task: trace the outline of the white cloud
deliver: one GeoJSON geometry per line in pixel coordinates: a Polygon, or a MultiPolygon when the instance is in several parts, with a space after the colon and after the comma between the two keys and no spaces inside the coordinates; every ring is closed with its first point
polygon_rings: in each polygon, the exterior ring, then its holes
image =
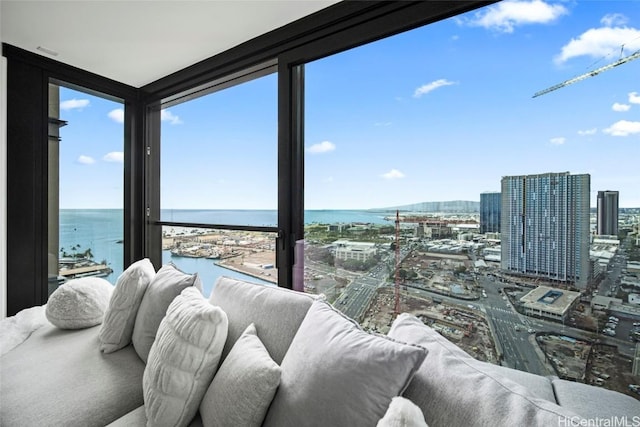
{"type": "Polygon", "coordinates": [[[124,110],[119,108],[120,109],[115,109],[109,112],[107,116],[117,123],[124,123],[124,110]]]}
{"type": "Polygon", "coordinates": [[[313,145],[308,148],[308,151],[313,154],[317,154],[329,152],[334,151],[336,148],[335,144],[329,141],[323,141],[321,142],[313,145]]]}
{"type": "Polygon", "coordinates": [[[330,183],[334,181],[334,180],[333,176],[330,176],[324,179],[323,180],[324,183],[330,183]]]}
{"type": "Polygon", "coordinates": [[[622,14],[618,13],[611,13],[613,14],[608,14],[603,17],[600,22],[607,27],[620,26],[624,25],[628,22],[628,18],[622,14]]]}
{"type": "Polygon", "coordinates": [[[640,134],[640,122],[629,121],[625,120],[622,120],[615,123],[608,128],[604,129],[603,132],[609,134],[613,136],[627,136],[633,134],[640,134]]]}
{"type": "Polygon", "coordinates": [[[77,99],[73,99],[67,100],[60,102],[59,108],[64,111],[71,110],[81,110],[86,107],[90,105],[90,101],[87,99],[77,99]]]}
{"type": "Polygon", "coordinates": [[[162,121],[166,121],[173,125],[181,124],[184,122],[177,116],[176,116],[168,110],[161,110],[161,119],[162,121]]]}
{"type": "Polygon", "coordinates": [[[373,126],[380,127],[387,127],[392,125],[392,122],[377,122],[373,124],[375,125],[373,126]]]}
{"type": "Polygon", "coordinates": [[[621,48],[624,44],[624,52],[628,55],[636,50],[640,49],[640,30],[634,28],[624,27],[606,27],[594,28],[588,30],[576,38],[574,38],[561,48],[561,52],[553,59],[556,63],[561,64],[572,58],[583,56],[587,56],[596,59],[601,59],[608,56],[608,62],[612,62],[619,58],[621,48]]]}
{"type": "Polygon", "coordinates": [[[456,83],[445,79],[440,79],[421,86],[416,89],[413,96],[418,98],[438,88],[445,86],[457,84],[456,83]]]}
{"type": "Polygon", "coordinates": [[[87,165],[94,164],[95,162],[95,161],[92,157],[83,155],[81,155],[77,158],[76,162],[82,164],[87,165]]]}
{"type": "Polygon", "coordinates": [[[617,102],[612,105],[612,110],[618,112],[625,112],[630,110],[631,106],[627,104],[625,104],[617,103],[617,102]]]}
{"type": "Polygon", "coordinates": [[[568,14],[568,10],[563,6],[559,4],[551,4],[541,0],[521,1],[508,1],[508,0],[486,8],[480,12],[476,13],[474,18],[467,23],[472,26],[479,26],[485,28],[507,33],[512,33],[516,27],[531,24],[547,24],[555,21],[563,15],[568,14]]]}
{"type": "Polygon", "coordinates": [[[112,162],[123,163],[124,161],[124,153],[122,152],[110,152],[103,156],[103,160],[107,162],[112,162]]]}
{"type": "Polygon", "coordinates": [[[593,129],[582,130],[578,130],[578,132],[577,133],[582,136],[593,135],[597,133],[597,128],[591,128],[593,129]]]}
{"type": "Polygon", "coordinates": [[[397,179],[404,178],[405,174],[396,169],[391,169],[390,171],[383,174],[381,176],[386,179],[397,179]]]}
{"type": "Polygon", "coordinates": [[[632,92],[628,94],[628,102],[634,104],[640,104],[640,95],[636,92],[632,92]]]}
{"type": "Polygon", "coordinates": [[[561,145],[565,143],[566,142],[566,138],[564,137],[555,137],[550,139],[550,143],[554,144],[555,145],[561,145]]]}

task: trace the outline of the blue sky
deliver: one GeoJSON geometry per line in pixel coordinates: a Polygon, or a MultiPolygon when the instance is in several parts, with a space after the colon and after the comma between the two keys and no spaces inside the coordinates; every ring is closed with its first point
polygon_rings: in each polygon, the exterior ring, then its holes
{"type": "MultiPolygon", "coordinates": [[[[640,59],[533,99],[538,91],[613,62],[640,49],[640,1],[533,1],[507,1],[313,62],[306,65],[305,136],[305,206],[309,209],[349,209],[382,207],[441,200],[478,200],[482,191],[499,191],[501,176],[553,172],[590,173],[593,207],[597,190],[619,190],[621,207],[640,207],[640,59]]],[[[277,201],[277,78],[272,75],[172,107],[162,113],[162,208],[275,209],[277,201]]],[[[122,148],[121,106],[63,88],[60,104],[74,100],[60,115],[70,123],[64,129],[61,186],[61,207],[121,207],[122,148]]]]}

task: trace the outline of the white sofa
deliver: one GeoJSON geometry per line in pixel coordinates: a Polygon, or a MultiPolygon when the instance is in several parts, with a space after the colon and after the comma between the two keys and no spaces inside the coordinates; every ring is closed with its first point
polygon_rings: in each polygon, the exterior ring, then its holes
{"type": "MultiPolygon", "coordinates": [[[[223,277],[216,284],[208,301],[227,315],[228,328],[219,368],[249,324],[254,324],[260,340],[281,372],[280,383],[264,417],[264,426],[335,426],[374,425],[383,415],[392,397],[401,393],[420,408],[429,426],[598,425],[585,423],[608,419],[640,421],[640,402],[628,396],[599,388],[531,374],[476,361],[411,315],[401,315],[393,324],[388,338],[368,334],[325,303],[309,295],[274,287],[258,285],[223,277]]],[[[145,407],[144,372],[147,367],[132,344],[107,354],[100,351],[100,326],[65,331],[45,322],[21,344],[0,357],[0,426],[146,426],[150,407],[145,407]]],[[[204,398],[189,426],[214,425],[202,415],[209,411],[204,398]]],[[[252,411],[245,403],[230,411],[252,411]]]]}

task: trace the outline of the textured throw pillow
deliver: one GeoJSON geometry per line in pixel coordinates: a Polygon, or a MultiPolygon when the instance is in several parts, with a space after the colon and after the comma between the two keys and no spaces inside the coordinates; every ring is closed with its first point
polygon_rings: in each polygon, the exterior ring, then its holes
{"type": "Polygon", "coordinates": [[[264,422],[265,427],[295,427],[325,425],[329,426],[370,427],[375,425],[384,415],[393,397],[401,394],[424,359],[426,350],[417,346],[397,342],[384,337],[365,332],[353,321],[340,313],[327,303],[321,300],[313,302],[281,364],[282,371],[281,382],[264,422]]]}
{"type": "Polygon", "coordinates": [[[403,395],[421,408],[430,427],[467,425],[488,426],[574,426],[581,420],[579,416],[551,402],[535,396],[522,386],[492,370],[485,370],[486,363],[476,360],[415,317],[407,314],[402,314],[394,321],[388,335],[393,338],[425,347],[428,351],[427,357],[403,395]]]}
{"type": "Polygon", "coordinates": [[[45,312],[47,319],[54,325],[62,329],[79,329],[99,325],[103,320],[104,314],[108,306],[113,287],[107,280],[96,277],[86,277],[70,280],[60,286],[50,295],[45,312]]]}
{"type": "Polygon", "coordinates": [[[377,427],[428,427],[420,408],[408,399],[400,396],[396,396],[392,400],[384,417],[378,422],[377,427]]]}
{"type": "Polygon", "coordinates": [[[146,258],[132,264],[119,276],[112,295],[99,333],[100,349],[106,353],[111,353],[128,345],[131,341],[136,316],[141,302],[148,285],[155,276],[156,272],[150,260],[146,258]]]}
{"type": "Polygon", "coordinates": [[[187,287],[170,305],[159,327],[157,337],[151,348],[143,376],[143,396],[148,425],[159,427],[166,426],[176,427],[188,425],[196,414],[201,401],[216,371],[227,336],[228,322],[226,314],[203,298],[200,291],[192,287],[187,287]]]}
{"type": "Polygon", "coordinates": [[[132,336],[132,343],[139,357],[146,363],[150,349],[155,339],[158,328],[170,304],[185,288],[193,286],[201,292],[202,288],[201,280],[196,273],[192,275],[184,273],[172,264],[162,266],[150,283],[142,299],[137,313],[132,336]]]}
{"type": "Polygon", "coordinates": [[[229,426],[260,427],[262,423],[280,382],[281,369],[272,359],[257,335],[255,326],[252,322],[246,329],[234,345],[217,372],[200,405],[200,412],[204,427],[225,427],[229,426]]]}

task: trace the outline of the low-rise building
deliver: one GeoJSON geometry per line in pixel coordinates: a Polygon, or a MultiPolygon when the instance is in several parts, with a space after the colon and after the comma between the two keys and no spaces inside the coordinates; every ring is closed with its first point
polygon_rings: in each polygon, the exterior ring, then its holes
{"type": "Polygon", "coordinates": [[[483,250],[483,254],[484,258],[486,261],[495,262],[500,262],[501,258],[501,249],[500,245],[495,247],[491,247],[485,248],[483,250]]]}
{"type": "Polygon", "coordinates": [[[377,253],[377,250],[374,243],[364,242],[358,242],[346,240],[338,240],[333,243],[335,250],[335,255],[336,259],[345,260],[349,260],[366,261],[372,257],[377,253]]]}
{"type": "Polygon", "coordinates": [[[526,315],[560,321],[564,321],[571,311],[579,303],[580,293],[571,291],[544,286],[539,286],[519,299],[526,315]]]}
{"type": "Polygon", "coordinates": [[[628,261],[626,265],[626,269],[628,273],[637,274],[635,273],[640,273],[640,262],[634,261],[628,261]]]}
{"type": "Polygon", "coordinates": [[[616,303],[622,303],[621,299],[617,298],[602,296],[594,296],[590,303],[592,310],[606,311],[610,309],[611,304],[616,303]]]}

